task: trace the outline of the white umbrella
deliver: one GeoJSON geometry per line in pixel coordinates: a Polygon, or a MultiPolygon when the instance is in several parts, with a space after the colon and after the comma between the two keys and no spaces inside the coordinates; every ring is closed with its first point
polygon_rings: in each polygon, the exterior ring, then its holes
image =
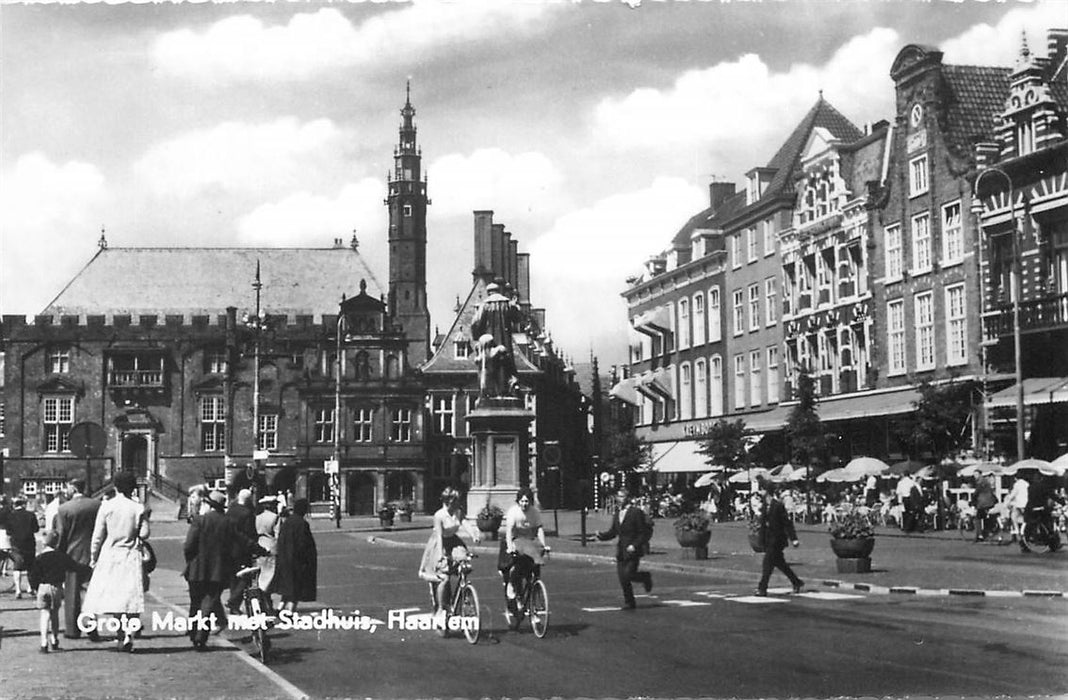
{"type": "Polygon", "coordinates": [[[1052,466],[1050,462],[1044,460],[1031,458],[1022,460],[1000,470],[999,474],[1009,475],[1013,475],[1022,470],[1037,470],[1044,474],[1053,475],[1058,474],[1058,469],[1052,466]]]}
{"type": "Polygon", "coordinates": [[[868,457],[857,457],[850,461],[844,468],[847,472],[858,477],[852,480],[859,480],[870,475],[879,475],[889,469],[889,465],[879,459],[868,457]]]}
{"type": "Polygon", "coordinates": [[[1065,453],[1051,462],[1051,465],[1059,467],[1068,467],[1068,453],[1065,453]]]}
{"type": "Polygon", "coordinates": [[[821,474],[817,477],[817,481],[822,482],[829,482],[836,483],[860,481],[864,476],[849,471],[848,467],[844,468],[839,468],[830,470],[821,474]]]}
{"type": "Polygon", "coordinates": [[[801,467],[793,470],[785,481],[794,482],[804,481],[809,478],[810,467],[801,467]]]}
{"type": "Polygon", "coordinates": [[[1002,466],[989,462],[980,462],[963,467],[958,471],[957,476],[961,478],[971,478],[978,474],[999,474],[1002,470],[1002,466]]]}
{"type": "Polygon", "coordinates": [[[716,477],[720,475],[722,471],[710,471],[697,479],[694,483],[694,488],[702,488],[711,485],[716,477]]]}
{"type": "Polygon", "coordinates": [[[727,480],[731,483],[745,483],[757,480],[760,477],[766,477],[769,473],[767,469],[761,468],[755,468],[753,469],[740,471],[730,476],[727,480]]]}

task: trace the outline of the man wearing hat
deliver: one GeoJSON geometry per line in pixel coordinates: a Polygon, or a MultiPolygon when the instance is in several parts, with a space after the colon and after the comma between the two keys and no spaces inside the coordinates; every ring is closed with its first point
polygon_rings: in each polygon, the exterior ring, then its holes
{"type": "MultiPolygon", "coordinates": [[[[99,500],[85,495],[86,481],[80,478],[71,480],[68,485],[69,499],[58,508],[56,519],[56,528],[59,534],[56,550],[66,553],[82,567],[77,571],[67,573],[65,583],[64,622],[64,636],[71,639],[80,637],[77,619],[82,607],[82,600],[92,572],[89,566],[91,555],[91,544],[96,518],[101,504],[99,500]]],[[[98,635],[94,629],[89,635],[90,639],[95,639],[98,635]]]]}
{"type": "Polygon", "coordinates": [[[775,567],[779,569],[789,578],[795,593],[800,593],[804,584],[785,560],[784,551],[788,543],[797,548],[799,544],[794,526],[787,513],[784,505],[778,494],[778,485],[770,480],[763,480],[762,485],[765,496],[761,519],[761,532],[764,544],[764,556],[762,566],[762,574],[755,595],[766,596],[771,574],[775,567]]]}
{"type": "MultiPolygon", "coordinates": [[[[254,512],[251,506],[252,498],[252,491],[246,488],[240,490],[225,515],[231,522],[237,535],[234,539],[233,558],[234,566],[238,568],[250,565],[252,557],[252,545],[257,539],[257,532],[254,512]]],[[[244,592],[248,586],[248,579],[234,577],[230,583],[230,593],[227,607],[231,614],[240,614],[243,602],[244,592]]]]}
{"type": "MultiPolygon", "coordinates": [[[[188,583],[190,600],[189,615],[193,617],[200,613],[202,619],[207,620],[212,613],[216,614],[216,625],[225,626],[225,619],[221,599],[223,590],[228,586],[236,569],[233,559],[234,529],[232,522],[224,515],[225,495],[218,491],[211,491],[207,497],[208,510],[200,516],[193,518],[184,544],[184,552],[186,563],[184,575],[188,583]]],[[[189,632],[194,647],[199,651],[205,650],[210,629],[194,627],[189,632]]]]}
{"type": "MultiPolygon", "coordinates": [[[[35,536],[39,529],[39,524],[35,515],[26,510],[26,498],[20,495],[13,498],[13,511],[8,515],[7,524],[7,531],[10,539],[14,564],[14,571],[13,576],[15,587],[16,599],[21,598],[23,593],[22,582],[33,565],[36,552],[36,541],[35,536]]],[[[25,593],[33,593],[27,579],[25,593]]]]}

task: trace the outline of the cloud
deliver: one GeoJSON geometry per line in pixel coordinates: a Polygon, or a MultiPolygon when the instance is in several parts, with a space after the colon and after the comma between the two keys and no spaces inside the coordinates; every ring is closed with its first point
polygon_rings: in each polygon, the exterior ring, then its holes
{"type": "Polygon", "coordinates": [[[893,110],[893,86],[888,75],[889,67],[901,44],[896,31],[878,28],[845,43],[823,67],[797,63],[784,72],[775,72],[756,54],[746,54],[735,60],[682,74],[669,90],[640,88],[623,97],[605,99],[595,108],[594,131],[604,147],[620,150],[696,150],[709,153],[717,171],[736,178],[753,166],[765,164],[793,126],[789,119],[799,119],[816,102],[821,90],[825,98],[855,123],[886,116],[893,110]]]}
{"type": "Polygon", "coordinates": [[[1065,11],[1068,6],[1062,0],[1057,2],[1042,2],[1029,6],[1012,9],[1003,16],[995,27],[985,23],[974,26],[957,37],[943,42],[941,48],[946,63],[965,65],[989,65],[1012,66],[1020,54],[1022,33],[1026,32],[1030,50],[1039,56],[1045,56],[1047,29],[1065,26],[1065,11]]]}
{"type": "Polygon", "coordinates": [[[175,197],[191,197],[208,188],[218,188],[235,193],[261,193],[298,185],[309,175],[320,175],[338,163],[339,155],[349,136],[326,118],[302,123],[292,117],[282,117],[271,122],[258,124],[227,122],[209,129],[192,131],[152,147],[135,165],[135,170],[147,187],[158,196],[175,197]]]}
{"type": "Polygon", "coordinates": [[[577,356],[585,352],[590,339],[610,340],[615,334],[617,346],[620,325],[627,315],[620,297],[626,277],[640,269],[644,260],[666,247],[674,235],[689,218],[707,206],[707,192],[679,178],[661,176],[644,189],[612,195],[558,219],[550,230],[531,244],[532,302],[547,309],[547,324],[556,339],[563,342],[569,352],[577,356]]]}
{"type": "Polygon", "coordinates": [[[548,3],[483,2],[419,2],[372,16],[355,27],[338,8],[323,8],[316,12],[295,14],[286,25],[269,26],[248,14],[225,18],[202,31],[184,29],[161,35],[153,49],[153,59],[163,72],[206,83],[234,80],[299,80],[344,67],[379,64],[395,66],[399,56],[408,61],[424,61],[446,48],[468,42],[484,43],[507,33],[537,31],[545,25],[540,20],[549,7],[548,3]]]}
{"type": "Polygon", "coordinates": [[[527,215],[555,209],[563,176],[548,156],[538,152],[527,152],[513,155],[497,148],[478,149],[469,155],[453,154],[444,156],[431,163],[427,171],[435,216],[470,215],[472,211],[488,208],[514,215],[527,215]]]}
{"type": "Polygon", "coordinates": [[[89,232],[99,226],[110,199],[107,193],[105,177],[95,165],[74,161],[57,164],[40,152],[20,156],[12,168],[5,170],[0,177],[0,256],[3,260],[3,274],[0,283],[0,299],[4,313],[35,313],[41,310],[89,257],[94,250],[71,245],[75,236],[88,238],[89,232]]]}

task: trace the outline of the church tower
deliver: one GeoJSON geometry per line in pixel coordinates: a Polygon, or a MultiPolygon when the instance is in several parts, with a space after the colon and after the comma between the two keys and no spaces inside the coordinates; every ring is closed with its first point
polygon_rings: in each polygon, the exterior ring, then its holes
{"type": "Polygon", "coordinates": [[[417,146],[414,119],[415,111],[410,102],[410,82],[407,87],[406,103],[401,111],[402,120],[399,130],[399,142],[394,152],[394,172],[387,176],[388,196],[385,201],[389,211],[389,275],[388,308],[395,325],[405,332],[408,342],[408,364],[416,368],[428,359],[430,343],[430,324],[426,288],[427,208],[430,203],[427,193],[427,183],[421,172],[421,151],[417,146]]]}

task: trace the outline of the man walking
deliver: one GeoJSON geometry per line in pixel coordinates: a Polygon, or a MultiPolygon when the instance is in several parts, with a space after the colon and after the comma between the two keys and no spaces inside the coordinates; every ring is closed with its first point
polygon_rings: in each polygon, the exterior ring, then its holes
{"type": "Polygon", "coordinates": [[[216,624],[223,626],[225,622],[220,615],[222,592],[232,580],[235,569],[232,557],[234,541],[233,526],[224,513],[225,497],[221,492],[212,491],[206,502],[210,507],[208,511],[192,519],[184,545],[184,553],[186,564],[184,575],[187,580],[190,600],[189,615],[194,618],[200,612],[200,625],[193,625],[189,632],[194,648],[199,651],[206,650],[209,632],[208,621],[212,612],[216,613],[216,624]]]}
{"type": "Polygon", "coordinates": [[[636,606],[632,583],[637,581],[642,583],[646,592],[651,592],[653,586],[650,571],[638,571],[641,557],[645,550],[651,536],[651,529],[644,512],[631,504],[629,492],[625,489],[620,489],[617,495],[619,506],[618,512],[613,518],[611,527],[606,531],[599,531],[596,536],[601,540],[608,540],[618,537],[616,558],[617,564],[617,573],[624,599],[623,610],[633,610],[636,606]]]}
{"type": "MultiPolygon", "coordinates": [[[[250,564],[253,553],[252,548],[258,539],[256,527],[255,514],[251,505],[252,493],[250,489],[241,489],[227,511],[226,516],[233,526],[235,533],[232,556],[235,570],[250,564]]],[[[230,593],[227,607],[230,614],[240,614],[242,610],[244,592],[248,586],[248,579],[244,577],[233,577],[230,583],[230,593]]]]}
{"type": "MultiPolygon", "coordinates": [[[[81,635],[76,622],[81,611],[83,595],[92,573],[89,567],[91,556],[91,545],[96,517],[101,504],[99,500],[86,496],[86,482],[82,479],[73,479],[68,484],[69,500],[59,507],[56,517],[56,526],[59,536],[56,549],[69,555],[80,567],[79,571],[67,573],[65,581],[64,626],[64,636],[73,639],[81,635]]],[[[90,640],[98,637],[95,630],[89,633],[90,640]]]]}
{"type": "Polygon", "coordinates": [[[762,575],[755,593],[758,596],[766,596],[771,574],[774,568],[778,568],[789,578],[795,593],[800,593],[804,584],[785,561],[784,552],[788,542],[796,548],[799,544],[793,523],[788,516],[784,505],[778,496],[778,487],[774,482],[764,481],[763,488],[765,495],[761,527],[764,545],[764,555],[762,567],[762,575]]]}

